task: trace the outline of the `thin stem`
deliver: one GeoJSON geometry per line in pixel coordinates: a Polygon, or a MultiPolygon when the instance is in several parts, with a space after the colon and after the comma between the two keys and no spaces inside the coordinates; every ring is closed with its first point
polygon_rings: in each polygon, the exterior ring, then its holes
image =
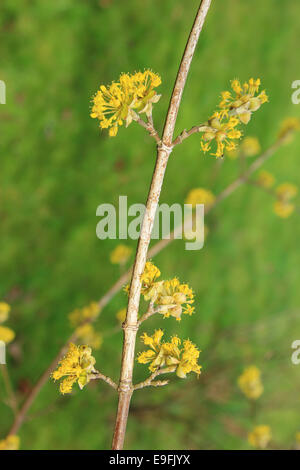
{"type": "Polygon", "coordinates": [[[58,362],[62,356],[64,356],[67,351],[69,342],[72,342],[76,340],[76,336],[74,332],[66,343],[60,350],[58,354],[41,376],[38,381],[32,389],[28,396],[24,402],[16,417],[12,426],[9,432],[9,435],[17,434],[17,433],[25,418],[27,413],[39,392],[42,387],[49,379],[50,375],[56,367],[58,362]]]}
{"type": "Polygon", "coordinates": [[[169,366],[171,367],[166,367],[162,369],[158,369],[151,374],[146,380],[137,384],[133,386],[133,389],[136,390],[141,389],[148,386],[164,386],[164,385],[168,384],[169,380],[161,381],[155,381],[156,377],[163,374],[167,373],[171,373],[175,371],[176,370],[176,366],[169,366]]]}
{"type": "Polygon", "coordinates": [[[108,384],[117,391],[118,387],[116,383],[109,377],[99,372],[97,372],[91,377],[94,381],[94,379],[98,379],[102,380],[108,384]]]}
{"type": "Polygon", "coordinates": [[[183,91],[186,81],[194,53],[211,1],[212,0],[202,0],[199,7],[181,62],[170,102],[165,123],[162,140],[162,146],[158,146],[157,158],[148,197],[135,259],[129,293],[129,298],[125,323],[123,327],[124,333],[122,360],[119,387],[119,399],[116,422],[112,445],[112,449],[118,450],[123,448],[124,441],[132,392],[132,381],[136,336],[138,326],[137,323],[141,289],[141,276],[144,270],[156,211],[158,204],[168,159],[171,152],[171,148],[175,125],[183,91]]]}
{"type": "Polygon", "coordinates": [[[192,127],[191,129],[187,131],[186,129],[183,130],[181,134],[177,136],[177,137],[173,142],[173,146],[179,145],[180,144],[186,139],[195,133],[204,132],[212,129],[204,124],[201,125],[192,127]]]}
{"type": "Polygon", "coordinates": [[[148,118],[148,122],[146,122],[136,113],[134,120],[144,128],[149,133],[151,137],[153,137],[158,145],[161,143],[161,140],[157,131],[154,127],[153,123],[152,116],[148,118]]]}
{"type": "Polygon", "coordinates": [[[13,390],[13,389],[8,371],[7,366],[6,364],[1,364],[0,367],[1,367],[1,371],[3,378],[5,388],[8,399],[8,403],[9,405],[12,409],[15,416],[16,416],[18,410],[17,409],[17,402],[15,394],[13,390]]]}
{"type": "Polygon", "coordinates": [[[152,305],[149,305],[149,307],[146,313],[141,316],[137,323],[138,327],[145,321],[152,316],[157,313],[161,313],[162,308],[170,310],[175,308],[177,306],[173,304],[167,305],[161,305],[154,308],[152,303],[152,305]]]}

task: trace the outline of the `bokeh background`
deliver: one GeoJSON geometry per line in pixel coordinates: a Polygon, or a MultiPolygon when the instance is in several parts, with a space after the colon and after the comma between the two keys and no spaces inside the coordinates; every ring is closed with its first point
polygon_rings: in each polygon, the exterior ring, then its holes
{"type": "MultiPolygon", "coordinates": [[[[19,401],[23,400],[71,332],[67,313],[101,297],[119,276],[119,269],[109,262],[109,253],[119,244],[117,240],[100,241],[96,237],[96,207],[103,202],[117,204],[119,195],[127,194],[129,203],[144,202],[155,159],[154,143],[135,122],[113,139],[100,132],[95,121],[89,117],[90,99],[100,84],[116,79],[120,72],[151,68],[162,75],[161,100],[154,110],[155,124],[161,129],[179,62],[198,4],[196,0],[55,0],[1,0],[0,78],[7,84],[7,104],[0,107],[1,141],[0,198],[1,234],[0,264],[1,268],[0,297],[13,306],[9,325],[18,334],[8,353],[8,366],[19,401]]],[[[188,337],[200,347],[203,372],[199,380],[190,376],[186,381],[174,378],[169,386],[161,389],[139,391],[134,395],[126,440],[127,449],[248,449],[247,433],[255,424],[270,424],[273,434],[273,447],[290,448],[300,427],[300,368],[291,363],[291,341],[300,338],[299,242],[300,234],[299,214],[282,221],[272,212],[272,198],[253,187],[242,187],[207,217],[209,232],[204,249],[197,252],[184,250],[184,241],[175,241],[155,258],[165,278],[177,275],[193,287],[196,294],[196,314],[178,322],[154,317],[144,326],[147,332],[162,326],[168,332],[188,337]],[[243,368],[253,363],[261,369],[265,390],[258,402],[255,418],[246,399],[237,388],[236,381],[243,368]]],[[[300,106],[291,104],[291,82],[300,78],[298,47],[300,7],[298,0],[251,0],[227,0],[213,3],[193,61],[177,123],[177,132],[201,122],[214,110],[221,91],[228,88],[231,78],[260,77],[270,98],[245,129],[247,135],[258,137],[264,150],[274,141],[282,120],[288,116],[300,116],[300,106]]],[[[75,387],[72,396],[60,396],[56,385],[50,379],[36,400],[20,432],[22,449],[104,449],[110,446],[117,401],[116,393],[104,383],[94,383],[81,392],[75,387]]],[[[201,186],[219,192],[238,175],[238,162],[226,159],[216,176],[214,158],[201,154],[199,136],[194,136],[172,153],[160,202],[183,202],[189,189],[201,186]]],[[[102,348],[95,353],[98,367],[117,381],[121,355],[122,333],[117,328],[116,312],[126,305],[126,296],[121,291],[102,312],[96,325],[105,337],[102,348]]],[[[275,175],[279,183],[288,181],[300,186],[299,163],[299,137],[283,148],[264,166],[275,175]]],[[[14,416],[5,402],[5,391],[0,378],[0,437],[5,437],[14,416]]],[[[135,381],[146,378],[146,367],[136,364],[135,381]]]]}

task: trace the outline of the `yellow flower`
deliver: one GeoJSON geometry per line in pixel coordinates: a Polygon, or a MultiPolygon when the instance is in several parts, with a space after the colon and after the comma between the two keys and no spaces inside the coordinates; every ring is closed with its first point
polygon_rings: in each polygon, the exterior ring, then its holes
{"type": "Polygon", "coordinates": [[[209,229],[205,223],[203,227],[202,223],[199,227],[197,225],[196,230],[196,231],[192,229],[192,226],[184,227],[184,239],[188,241],[195,240],[196,238],[200,240],[204,233],[204,239],[205,241],[209,233],[209,229]]]}
{"type": "Polygon", "coordinates": [[[0,341],[2,341],[7,344],[13,341],[15,337],[15,332],[11,329],[7,327],[1,326],[0,327],[0,341]]]}
{"type": "Polygon", "coordinates": [[[300,450],[300,432],[298,432],[295,434],[296,448],[298,450],[300,450]]]}
{"type": "Polygon", "coordinates": [[[173,278],[175,279],[160,282],[157,290],[156,297],[151,299],[154,301],[155,305],[159,306],[159,313],[163,314],[164,318],[172,316],[176,318],[180,322],[182,313],[190,315],[194,312],[194,308],[190,305],[194,303],[194,295],[192,289],[186,284],[181,284],[177,278],[173,278]]]}
{"type": "Polygon", "coordinates": [[[236,96],[232,96],[231,92],[226,91],[222,93],[222,101],[218,104],[224,114],[225,113],[231,116],[236,115],[243,124],[248,124],[251,118],[252,113],[258,110],[261,106],[263,104],[269,100],[264,90],[259,94],[257,94],[261,83],[260,79],[256,79],[251,78],[250,80],[242,85],[239,80],[233,80],[231,83],[231,87],[236,96]]]}
{"type": "Polygon", "coordinates": [[[245,137],[240,146],[240,151],[247,157],[251,157],[256,155],[260,152],[261,148],[259,141],[256,137],[252,137],[248,136],[250,137],[245,137]]]}
{"type": "Polygon", "coordinates": [[[257,180],[257,183],[261,186],[265,188],[270,188],[274,185],[275,181],[275,179],[273,175],[267,171],[263,170],[259,173],[257,180]]]}
{"type": "Polygon", "coordinates": [[[190,191],[187,196],[185,202],[185,204],[190,204],[194,207],[198,204],[203,204],[206,206],[210,206],[214,203],[215,199],[215,197],[213,193],[209,190],[202,188],[195,188],[190,191]]]}
{"type": "Polygon", "coordinates": [[[128,261],[131,255],[133,250],[129,247],[123,244],[119,244],[110,254],[110,260],[112,264],[114,264],[125,265],[128,261]]]}
{"type": "Polygon", "coordinates": [[[284,142],[287,143],[291,141],[294,133],[300,130],[300,119],[295,117],[290,117],[288,118],[287,118],[282,122],[278,137],[280,139],[284,139],[284,142]]]}
{"type": "Polygon", "coordinates": [[[66,355],[60,362],[58,369],[52,373],[53,380],[58,380],[66,375],[66,377],[60,384],[60,392],[63,394],[72,392],[72,388],[75,382],[77,382],[81,390],[91,379],[93,374],[97,372],[94,367],[95,359],[92,355],[92,349],[85,345],[77,346],[71,342],[69,345],[69,349],[66,355]]]}
{"type": "Polygon", "coordinates": [[[0,323],[2,323],[6,321],[8,319],[11,308],[10,305],[5,302],[0,302],[0,323]]]}
{"type": "Polygon", "coordinates": [[[205,143],[201,142],[201,145],[203,152],[207,152],[211,150],[211,146],[210,144],[214,139],[217,145],[215,153],[211,152],[211,155],[218,157],[223,157],[225,149],[228,151],[233,151],[236,147],[236,143],[233,141],[241,138],[242,133],[235,128],[239,123],[239,119],[235,117],[230,117],[228,118],[221,113],[217,112],[207,121],[206,129],[202,135],[202,139],[205,143]]]}
{"type": "MultiPolygon", "coordinates": [[[[141,281],[142,285],[141,288],[141,292],[145,300],[149,300],[153,298],[157,295],[157,291],[159,284],[156,280],[161,274],[160,270],[149,260],[145,265],[144,271],[141,277],[141,281]]],[[[125,286],[124,290],[128,295],[129,291],[129,284],[125,286]]]]}
{"type": "Polygon", "coordinates": [[[276,193],[279,199],[281,200],[288,201],[295,197],[297,195],[298,191],[297,185],[296,187],[295,185],[288,183],[283,183],[276,188],[276,193]]]}
{"type": "Polygon", "coordinates": [[[75,334],[77,335],[78,339],[85,343],[89,344],[90,347],[94,349],[99,349],[101,346],[103,341],[102,336],[101,334],[95,331],[94,326],[89,323],[87,323],[80,326],[75,330],[75,334]]]}
{"type": "Polygon", "coordinates": [[[89,305],[84,307],[80,309],[76,309],[69,314],[69,319],[73,327],[79,326],[83,323],[95,320],[98,316],[101,310],[98,303],[96,302],[91,302],[89,305]]]}
{"type": "Polygon", "coordinates": [[[19,450],[20,444],[20,440],[19,436],[15,435],[10,435],[5,439],[0,441],[0,450],[19,450]]]}
{"type": "Polygon", "coordinates": [[[118,133],[118,126],[122,126],[125,121],[126,127],[137,118],[137,113],[146,113],[148,117],[152,112],[152,104],[158,102],[160,97],[155,90],[161,83],[161,77],[150,70],[146,70],[143,72],[139,72],[132,74],[121,74],[118,81],[108,86],[101,85],[93,100],[93,104],[90,116],[99,120],[101,129],[109,128],[109,135],[113,137],[118,133]]]}
{"type": "Polygon", "coordinates": [[[298,193],[298,189],[295,185],[288,183],[283,183],[276,188],[276,193],[278,200],[273,205],[274,211],[278,216],[282,218],[286,218],[290,216],[293,212],[295,208],[294,204],[290,202],[298,193]]]}
{"type": "Polygon", "coordinates": [[[248,399],[252,399],[254,400],[260,397],[263,392],[263,386],[261,382],[261,373],[259,369],[255,366],[248,366],[238,378],[238,386],[248,399]]]}
{"type": "Polygon", "coordinates": [[[193,372],[200,376],[201,371],[201,367],[198,363],[200,352],[194,344],[188,340],[184,340],[182,349],[180,348],[181,340],[176,336],[171,337],[171,341],[166,343],[161,342],[164,332],[159,328],[152,336],[148,336],[145,332],[141,337],[143,343],[151,348],[139,354],[137,359],[139,363],[145,364],[150,363],[149,369],[152,373],[159,368],[165,367],[175,366],[175,371],[178,377],[185,378],[188,373],[193,372]]]}
{"type": "Polygon", "coordinates": [[[127,310],[128,309],[124,308],[122,309],[121,309],[117,312],[116,317],[120,323],[123,323],[124,322],[126,318],[126,314],[127,310]]]}
{"type": "Polygon", "coordinates": [[[280,201],[276,201],[273,206],[274,212],[277,215],[282,218],[287,218],[294,212],[295,208],[294,204],[289,202],[280,201]]]}
{"type": "Polygon", "coordinates": [[[253,431],[248,434],[248,440],[249,444],[258,449],[266,449],[272,437],[271,435],[271,431],[270,426],[264,425],[259,425],[254,428],[253,431]]]}

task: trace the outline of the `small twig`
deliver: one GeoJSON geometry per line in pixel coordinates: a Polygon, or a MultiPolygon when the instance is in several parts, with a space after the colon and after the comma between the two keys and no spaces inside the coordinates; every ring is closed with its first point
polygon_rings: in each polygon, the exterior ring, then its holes
{"type": "Polygon", "coordinates": [[[97,373],[93,374],[94,375],[90,378],[93,379],[91,380],[98,379],[102,380],[108,384],[113,388],[114,388],[116,391],[118,387],[117,385],[110,377],[106,376],[103,374],[97,371],[97,373]]]}
{"type": "Polygon", "coordinates": [[[266,187],[260,184],[256,181],[251,179],[245,179],[245,183],[258,188],[263,191],[267,193],[276,198],[277,198],[276,192],[273,189],[269,188],[266,187]]]}
{"type": "Polygon", "coordinates": [[[17,407],[17,402],[15,394],[13,390],[13,389],[8,371],[6,364],[1,364],[1,370],[5,387],[8,399],[8,404],[12,409],[15,416],[16,416],[18,410],[17,407]]]}
{"type": "Polygon", "coordinates": [[[168,305],[160,305],[155,308],[153,308],[153,304],[150,308],[150,305],[146,313],[142,315],[142,316],[137,323],[138,327],[146,320],[152,316],[157,313],[161,313],[162,308],[170,310],[176,307],[176,305],[172,304],[168,305]]]}
{"type": "Polygon", "coordinates": [[[134,120],[144,128],[145,128],[150,135],[150,136],[154,138],[158,145],[160,145],[161,141],[161,140],[157,131],[154,127],[153,122],[151,118],[149,119],[148,117],[148,122],[145,122],[136,112],[135,115],[134,120]]]}
{"type": "Polygon", "coordinates": [[[175,140],[173,142],[173,146],[179,145],[180,144],[186,139],[195,133],[209,131],[207,130],[212,130],[205,124],[200,124],[202,125],[192,127],[191,129],[187,131],[186,129],[183,130],[181,134],[179,134],[175,140]]]}
{"type": "Polygon", "coordinates": [[[146,380],[137,384],[133,386],[133,390],[137,390],[148,386],[162,386],[167,385],[169,381],[168,380],[162,381],[155,381],[155,378],[160,375],[167,373],[171,373],[175,371],[176,370],[176,366],[169,366],[171,367],[166,367],[162,369],[158,369],[151,374],[146,380]]]}

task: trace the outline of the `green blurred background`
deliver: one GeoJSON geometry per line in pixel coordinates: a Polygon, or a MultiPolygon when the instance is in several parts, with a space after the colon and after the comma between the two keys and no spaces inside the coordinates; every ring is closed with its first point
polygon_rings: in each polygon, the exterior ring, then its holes
{"type": "MultiPolygon", "coordinates": [[[[1,0],[0,78],[7,85],[7,105],[0,105],[1,135],[0,207],[1,222],[0,298],[12,304],[11,319],[7,325],[15,329],[17,336],[9,349],[8,366],[20,403],[71,332],[67,316],[70,311],[100,298],[119,276],[119,269],[109,263],[109,252],[119,244],[117,240],[100,241],[96,237],[96,207],[103,202],[117,204],[120,193],[128,195],[128,203],[144,202],[155,159],[154,143],[135,122],[111,140],[89,116],[90,98],[100,85],[116,79],[120,72],[151,68],[162,75],[161,100],[154,110],[155,124],[161,129],[179,62],[198,4],[196,0],[55,0],[1,0]]],[[[300,369],[291,363],[291,342],[300,337],[299,243],[300,229],[298,214],[282,221],[272,213],[272,198],[253,187],[243,187],[220,205],[206,220],[210,232],[202,251],[185,251],[183,241],[176,241],[155,259],[165,278],[178,276],[192,286],[196,293],[196,313],[179,324],[173,319],[152,318],[145,327],[147,332],[162,326],[169,332],[188,337],[200,347],[203,372],[199,380],[190,376],[186,381],[174,378],[168,388],[138,391],[133,399],[126,440],[127,449],[249,449],[246,436],[253,425],[249,404],[237,388],[236,379],[246,365],[256,364],[262,371],[265,390],[258,402],[255,423],[271,425],[275,447],[288,448],[293,445],[295,432],[299,430],[300,396],[300,369]]],[[[193,61],[177,123],[177,132],[201,122],[214,110],[221,91],[228,88],[231,78],[260,77],[271,99],[255,115],[245,130],[246,135],[257,136],[263,149],[275,140],[281,121],[288,116],[300,116],[300,106],[291,104],[291,82],[300,78],[298,53],[300,5],[298,0],[236,0],[218,1],[214,0],[193,61]]],[[[94,383],[81,392],[75,386],[73,396],[60,397],[57,385],[49,380],[34,404],[20,432],[22,449],[104,449],[110,446],[117,401],[114,391],[103,383],[94,383]]],[[[202,186],[219,192],[238,175],[238,162],[226,159],[215,179],[215,159],[201,154],[199,136],[194,136],[173,152],[168,167],[160,202],[182,202],[190,188],[202,186]]],[[[105,334],[102,348],[95,353],[98,367],[117,381],[121,355],[122,333],[117,331],[116,312],[126,305],[126,296],[120,292],[103,311],[97,322],[97,329],[105,334]]],[[[300,136],[283,148],[264,167],[275,174],[278,183],[288,181],[300,186],[299,163],[300,136]]],[[[5,437],[14,417],[3,399],[0,403],[0,437],[5,437]]],[[[135,382],[146,378],[146,366],[136,365],[135,382]]],[[[0,381],[2,399],[6,394],[0,381]]]]}

